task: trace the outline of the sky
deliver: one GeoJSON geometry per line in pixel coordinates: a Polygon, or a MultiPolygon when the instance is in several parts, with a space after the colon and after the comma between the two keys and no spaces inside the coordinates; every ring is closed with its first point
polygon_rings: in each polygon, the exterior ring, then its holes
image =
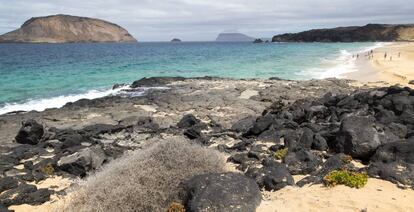
{"type": "Polygon", "coordinates": [[[269,38],[277,34],[289,32],[297,32],[314,28],[326,28],[339,26],[362,25],[369,23],[414,23],[414,0],[266,0],[208,0],[203,1],[197,0],[55,0],[51,1],[41,0],[0,0],[0,34],[19,28],[22,23],[32,17],[60,14],[65,14],[98,18],[106,20],[120,25],[126,29],[136,38],[140,41],[167,41],[173,38],[179,38],[185,41],[205,41],[214,40],[220,32],[240,32],[254,37],[269,38]]]}

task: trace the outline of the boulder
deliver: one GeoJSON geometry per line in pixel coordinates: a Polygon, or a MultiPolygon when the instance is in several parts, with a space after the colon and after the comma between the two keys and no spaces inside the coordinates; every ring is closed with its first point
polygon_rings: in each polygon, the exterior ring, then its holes
{"type": "Polygon", "coordinates": [[[261,201],[261,194],[258,186],[253,180],[241,174],[235,173],[220,173],[216,174],[207,174],[195,176],[185,183],[185,200],[188,211],[193,212],[219,211],[224,212],[254,212],[261,201]]]}
{"type": "Polygon", "coordinates": [[[15,178],[9,177],[5,177],[0,179],[0,193],[2,193],[4,191],[15,188],[18,186],[18,182],[15,178]]]}
{"type": "Polygon", "coordinates": [[[184,131],[184,135],[188,138],[192,140],[195,139],[201,138],[202,137],[202,133],[200,129],[195,127],[190,127],[192,128],[187,129],[184,131]]]}
{"type": "Polygon", "coordinates": [[[27,204],[39,204],[45,202],[45,201],[42,202],[38,200],[45,200],[43,199],[35,199],[37,194],[36,192],[38,191],[36,187],[37,186],[27,184],[25,183],[21,183],[18,187],[11,189],[0,194],[0,204],[2,204],[6,206],[14,205],[27,204]]]}
{"type": "Polygon", "coordinates": [[[200,123],[201,121],[195,117],[195,116],[191,114],[186,114],[188,115],[184,115],[182,119],[177,123],[177,126],[180,128],[187,128],[191,127],[200,123]]]}
{"type": "Polygon", "coordinates": [[[63,130],[59,131],[56,135],[56,139],[58,139],[61,143],[60,148],[63,149],[79,146],[83,143],[94,143],[92,139],[84,133],[80,134],[78,131],[67,129],[69,130],[63,130]]]}
{"type": "Polygon", "coordinates": [[[311,149],[322,151],[324,151],[328,150],[328,145],[326,139],[318,133],[319,134],[315,134],[312,144],[311,149]]]}
{"type": "Polygon", "coordinates": [[[7,207],[2,204],[0,204],[0,212],[15,212],[13,210],[9,210],[7,207]]]}
{"type": "Polygon", "coordinates": [[[409,83],[409,84],[414,85],[414,80],[410,80],[409,83]]]}
{"type": "Polygon", "coordinates": [[[62,157],[57,163],[58,168],[63,171],[67,172],[76,176],[84,177],[88,171],[95,170],[101,167],[101,166],[106,159],[105,153],[99,145],[97,145],[89,148],[83,149],[79,152],[66,156],[62,157]]]}
{"type": "Polygon", "coordinates": [[[42,125],[38,123],[34,120],[27,120],[22,123],[22,126],[18,132],[18,133],[15,138],[16,142],[22,144],[26,144],[35,145],[39,143],[44,133],[44,129],[42,125]]]}
{"type": "Polygon", "coordinates": [[[332,171],[337,170],[341,170],[343,169],[350,170],[354,169],[353,165],[350,163],[352,159],[351,157],[342,153],[340,153],[330,157],[323,163],[321,168],[313,172],[308,176],[297,182],[298,187],[299,186],[303,186],[310,183],[318,184],[323,182],[323,178],[329,173],[332,171]]]}
{"type": "Polygon", "coordinates": [[[388,131],[384,131],[383,127],[380,125],[375,123],[375,118],[369,117],[350,116],[344,119],[340,127],[340,129],[336,138],[336,147],[338,152],[348,154],[355,158],[366,160],[374,154],[376,149],[382,144],[394,141],[398,139],[398,137],[388,131]]]}
{"type": "Polygon", "coordinates": [[[247,131],[253,124],[257,118],[258,117],[252,116],[248,116],[238,121],[232,125],[231,130],[238,132],[247,132],[247,131]]]}
{"type": "Polygon", "coordinates": [[[100,124],[99,124],[93,124],[95,125],[90,125],[83,128],[82,131],[92,136],[96,136],[100,134],[109,133],[115,133],[120,131],[126,128],[125,126],[121,125],[100,124]]]}
{"type": "Polygon", "coordinates": [[[246,172],[246,176],[247,176],[255,180],[259,187],[269,191],[273,191],[281,189],[288,185],[294,185],[294,180],[285,165],[280,163],[276,161],[268,162],[264,162],[264,166],[261,168],[251,168],[246,172]]]}
{"type": "Polygon", "coordinates": [[[311,149],[314,139],[314,135],[313,131],[308,128],[304,128],[301,136],[299,141],[299,145],[305,149],[311,149]]]}
{"type": "Polygon", "coordinates": [[[253,136],[258,135],[265,131],[270,127],[274,120],[274,117],[271,115],[264,115],[266,116],[259,117],[253,125],[247,132],[244,136],[248,137],[249,136],[253,136]]]}
{"type": "Polygon", "coordinates": [[[302,149],[301,148],[294,151],[289,151],[287,155],[285,156],[284,161],[287,164],[289,172],[294,175],[301,174],[308,174],[316,170],[321,163],[322,161],[320,158],[308,150],[302,149]]]}
{"type": "Polygon", "coordinates": [[[400,183],[414,187],[414,140],[408,140],[403,142],[396,142],[385,144],[379,147],[376,152],[372,157],[370,161],[371,163],[368,170],[369,175],[374,177],[378,177],[382,179],[388,180],[395,183],[400,183]]]}

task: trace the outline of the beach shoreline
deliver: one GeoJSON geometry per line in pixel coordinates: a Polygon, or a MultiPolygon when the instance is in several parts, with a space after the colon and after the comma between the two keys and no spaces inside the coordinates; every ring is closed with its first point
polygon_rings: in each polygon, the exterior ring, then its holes
{"type": "Polygon", "coordinates": [[[385,85],[393,85],[398,84],[404,86],[413,86],[408,83],[414,79],[414,74],[412,71],[414,68],[414,43],[410,42],[395,42],[373,49],[373,55],[369,57],[369,51],[361,52],[359,54],[359,58],[352,58],[355,62],[358,71],[344,74],[342,77],[348,79],[356,80],[362,83],[371,82],[381,82],[385,85]]]}

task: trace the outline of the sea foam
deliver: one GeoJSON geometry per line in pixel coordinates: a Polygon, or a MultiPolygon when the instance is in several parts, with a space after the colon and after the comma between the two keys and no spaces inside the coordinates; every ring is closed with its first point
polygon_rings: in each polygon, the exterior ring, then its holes
{"type": "Polygon", "coordinates": [[[63,106],[69,102],[73,102],[77,101],[81,99],[92,99],[99,98],[120,93],[125,89],[129,88],[129,86],[121,87],[116,89],[98,90],[91,90],[85,93],[79,94],[65,95],[48,98],[40,99],[30,99],[23,103],[7,103],[2,107],[0,109],[0,114],[10,113],[16,111],[33,111],[31,110],[39,111],[43,111],[48,108],[59,108],[63,106]]]}
{"type": "Polygon", "coordinates": [[[372,46],[366,47],[362,49],[358,50],[354,52],[350,52],[346,50],[340,50],[340,53],[338,57],[331,61],[329,61],[330,63],[335,64],[334,66],[326,69],[322,72],[318,72],[321,74],[316,78],[322,79],[327,78],[343,78],[345,74],[358,71],[358,68],[356,64],[356,55],[358,54],[363,57],[363,54],[375,49],[388,45],[388,43],[384,43],[382,42],[380,43],[376,43],[372,46]]]}

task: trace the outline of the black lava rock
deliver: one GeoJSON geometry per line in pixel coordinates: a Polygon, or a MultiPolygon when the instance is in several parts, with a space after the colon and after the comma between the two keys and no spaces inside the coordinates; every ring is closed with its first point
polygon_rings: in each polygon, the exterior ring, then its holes
{"type": "Polygon", "coordinates": [[[0,179],[0,193],[2,193],[4,191],[15,188],[18,186],[18,182],[15,178],[9,177],[5,177],[0,179]]]}
{"type": "Polygon", "coordinates": [[[344,169],[349,170],[353,170],[354,168],[352,164],[349,162],[353,159],[351,157],[342,153],[340,153],[330,157],[323,163],[321,168],[320,169],[313,172],[308,176],[297,182],[298,187],[299,186],[303,186],[310,183],[316,184],[321,183],[323,182],[323,178],[330,172],[336,170],[340,170],[344,169]]]}
{"type": "Polygon", "coordinates": [[[285,156],[284,161],[287,164],[289,172],[294,175],[301,174],[308,174],[316,170],[321,163],[322,162],[320,158],[311,152],[307,150],[303,149],[298,149],[295,151],[289,151],[287,155],[285,156]]]}
{"type": "Polygon", "coordinates": [[[341,125],[340,130],[336,139],[336,147],[338,152],[348,154],[355,158],[366,160],[370,158],[374,154],[376,149],[382,144],[398,140],[398,137],[390,132],[383,133],[380,125],[375,123],[375,118],[369,117],[350,116],[350,117],[344,119],[341,125]]]}
{"type": "Polygon", "coordinates": [[[405,142],[396,142],[385,144],[379,147],[376,152],[371,159],[371,164],[369,167],[368,172],[371,176],[375,177],[379,177],[382,179],[388,180],[395,183],[400,183],[408,185],[414,186],[414,140],[410,140],[405,142]]]}
{"type": "Polygon", "coordinates": [[[276,161],[271,162],[267,161],[262,168],[254,168],[250,169],[249,168],[245,175],[255,180],[259,187],[269,191],[282,189],[284,187],[288,185],[294,185],[294,181],[293,178],[284,164],[279,163],[276,161]]]}
{"type": "Polygon", "coordinates": [[[189,181],[185,183],[185,194],[184,194],[186,202],[187,210],[191,212],[211,211],[230,212],[254,212],[261,201],[261,194],[258,186],[253,180],[241,174],[233,173],[222,173],[220,174],[206,174],[193,177],[189,181]]]}
{"type": "Polygon", "coordinates": [[[15,138],[16,142],[22,144],[26,144],[35,145],[39,143],[44,133],[44,129],[42,125],[38,123],[34,120],[28,120],[24,122],[23,122],[21,127],[18,133],[15,138]]]}
{"type": "Polygon", "coordinates": [[[178,124],[177,122],[177,126],[180,128],[187,128],[191,127],[200,123],[201,121],[195,117],[195,116],[191,114],[188,114],[184,116],[183,117],[179,122],[178,124]]]}
{"type": "Polygon", "coordinates": [[[66,156],[62,157],[57,163],[58,169],[77,176],[81,177],[85,177],[87,172],[91,170],[95,170],[99,168],[103,164],[106,159],[106,155],[100,146],[95,146],[83,149],[79,152],[66,156]]]}

